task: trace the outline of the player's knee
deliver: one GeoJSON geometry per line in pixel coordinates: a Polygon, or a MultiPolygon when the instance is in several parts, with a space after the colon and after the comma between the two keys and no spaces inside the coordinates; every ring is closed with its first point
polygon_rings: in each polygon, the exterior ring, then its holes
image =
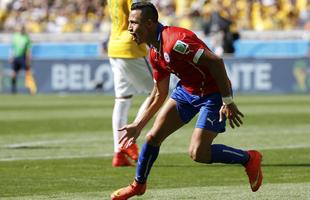
{"type": "Polygon", "coordinates": [[[192,160],[199,163],[210,163],[211,161],[211,156],[205,151],[200,151],[199,149],[195,148],[190,148],[189,150],[189,154],[192,160]]]}
{"type": "Polygon", "coordinates": [[[151,145],[156,146],[160,146],[161,142],[154,134],[150,133],[146,135],[146,142],[151,145]]]}
{"type": "Polygon", "coordinates": [[[203,156],[201,156],[197,153],[198,152],[193,150],[189,152],[190,156],[192,160],[199,163],[203,163],[204,161],[202,157],[203,156]]]}

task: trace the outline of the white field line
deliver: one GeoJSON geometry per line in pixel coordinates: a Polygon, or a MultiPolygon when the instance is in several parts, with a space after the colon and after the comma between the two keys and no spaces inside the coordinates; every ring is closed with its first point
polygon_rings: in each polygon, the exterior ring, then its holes
{"type": "MultiPolygon", "coordinates": [[[[0,161],[9,161],[30,160],[41,160],[62,159],[86,158],[95,157],[112,157],[114,153],[110,152],[112,153],[100,153],[96,154],[90,153],[92,154],[83,153],[83,155],[69,155],[47,156],[49,155],[44,156],[24,157],[14,157],[0,158],[0,161]]],[[[92,138],[94,139],[87,139],[65,140],[58,140],[36,141],[30,142],[11,144],[2,146],[5,148],[13,148],[30,147],[34,147],[54,144],[52,145],[64,144],[68,144],[86,142],[97,142],[101,140],[97,138],[92,138]]],[[[296,145],[281,145],[275,146],[255,147],[253,148],[260,150],[265,150],[286,149],[306,148],[310,148],[310,144],[298,144],[296,145]]],[[[187,152],[187,151],[162,151],[159,153],[164,154],[188,153],[187,152]]]]}
{"type": "Polygon", "coordinates": [[[99,141],[98,138],[94,138],[92,139],[84,139],[66,140],[54,140],[38,141],[28,142],[12,144],[5,145],[2,147],[9,148],[13,148],[30,147],[35,147],[47,145],[55,145],[71,143],[89,142],[99,141]]]}
{"type": "Polygon", "coordinates": [[[105,153],[101,154],[95,154],[77,155],[70,155],[52,156],[46,156],[40,157],[42,156],[32,157],[14,157],[4,158],[0,158],[0,162],[5,161],[14,161],[31,160],[54,160],[69,159],[86,158],[94,158],[107,157],[111,157],[114,155],[111,153],[105,153]]]}

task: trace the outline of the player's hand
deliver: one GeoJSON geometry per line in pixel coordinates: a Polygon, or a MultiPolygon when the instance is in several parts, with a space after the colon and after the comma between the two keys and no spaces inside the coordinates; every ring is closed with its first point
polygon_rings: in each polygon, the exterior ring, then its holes
{"type": "Polygon", "coordinates": [[[241,124],[243,124],[241,117],[244,117],[243,113],[241,113],[235,103],[234,102],[227,105],[225,104],[223,104],[220,110],[220,117],[219,121],[222,121],[224,118],[225,116],[229,121],[229,123],[232,128],[235,128],[235,126],[240,127],[241,124]]]}
{"type": "Polygon", "coordinates": [[[127,148],[132,145],[132,144],[136,142],[136,140],[139,136],[140,135],[141,129],[138,128],[137,124],[133,123],[125,126],[118,130],[119,131],[125,131],[125,132],[120,139],[119,142],[121,148],[127,148]]]}

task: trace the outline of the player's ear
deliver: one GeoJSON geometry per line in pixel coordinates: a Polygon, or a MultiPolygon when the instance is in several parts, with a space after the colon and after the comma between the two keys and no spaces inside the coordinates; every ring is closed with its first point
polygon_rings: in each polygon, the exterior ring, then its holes
{"type": "Polygon", "coordinates": [[[147,19],[146,22],[146,26],[149,28],[151,28],[154,24],[153,20],[149,19],[147,19]]]}

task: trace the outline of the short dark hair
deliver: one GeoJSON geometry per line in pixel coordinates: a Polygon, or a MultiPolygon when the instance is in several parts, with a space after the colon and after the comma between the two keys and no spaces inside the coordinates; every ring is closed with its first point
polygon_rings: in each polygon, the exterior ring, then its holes
{"type": "Polygon", "coordinates": [[[131,11],[134,10],[141,10],[142,12],[143,17],[150,19],[155,22],[158,22],[158,12],[156,8],[152,3],[148,2],[135,2],[137,3],[133,3],[131,7],[131,11]]]}

